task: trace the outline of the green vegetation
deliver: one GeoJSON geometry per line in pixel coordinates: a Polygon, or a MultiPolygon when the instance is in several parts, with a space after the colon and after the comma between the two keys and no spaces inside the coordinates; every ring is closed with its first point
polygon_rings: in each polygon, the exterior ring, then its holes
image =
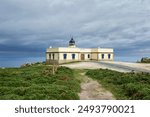
{"type": "Polygon", "coordinates": [[[95,70],[91,70],[87,71],[86,75],[87,75],[92,78],[97,80],[106,88],[112,92],[117,99],[123,99],[140,100],[150,100],[150,74],[146,73],[122,73],[114,71],[108,70],[99,69],[95,70]]]}
{"type": "Polygon", "coordinates": [[[143,63],[150,63],[150,58],[146,57],[144,58],[142,58],[140,62],[143,63]]]}
{"type": "Polygon", "coordinates": [[[62,100],[79,99],[78,95],[77,94],[80,90],[80,81],[76,79],[75,79],[73,70],[70,69],[65,67],[59,67],[56,72],[55,75],[52,75],[52,67],[50,66],[40,65],[35,64],[33,65],[29,65],[23,66],[20,68],[6,68],[4,69],[0,68],[0,99],[3,100],[13,99],[18,100],[62,100]]]}

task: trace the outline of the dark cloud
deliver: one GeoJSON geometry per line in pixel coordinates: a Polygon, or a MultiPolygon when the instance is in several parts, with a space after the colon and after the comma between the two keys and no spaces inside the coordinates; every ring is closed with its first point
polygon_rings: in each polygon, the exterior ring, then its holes
{"type": "Polygon", "coordinates": [[[137,56],[135,55],[144,56],[150,56],[149,50],[150,50],[150,13],[150,1],[148,0],[97,0],[0,0],[0,53],[22,53],[20,52],[26,53],[30,56],[34,53],[39,53],[35,55],[43,56],[46,48],[50,46],[67,46],[69,39],[73,35],[79,47],[113,47],[115,50],[117,56],[126,56],[130,55],[137,56]],[[41,52],[43,54],[38,54],[41,52]]]}

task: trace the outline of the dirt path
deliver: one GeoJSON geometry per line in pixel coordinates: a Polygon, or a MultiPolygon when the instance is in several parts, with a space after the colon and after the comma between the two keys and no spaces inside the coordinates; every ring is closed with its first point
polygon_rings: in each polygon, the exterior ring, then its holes
{"type": "Polygon", "coordinates": [[[80,100],[113,100],[115,99],[112,94],[111,92],[107,91],[96,81],[92,79],[85,75],[85,73],[80,73],[82,78],[83,78],[83,82],[81,84],[81,92],[79,94],[80,100]]]}

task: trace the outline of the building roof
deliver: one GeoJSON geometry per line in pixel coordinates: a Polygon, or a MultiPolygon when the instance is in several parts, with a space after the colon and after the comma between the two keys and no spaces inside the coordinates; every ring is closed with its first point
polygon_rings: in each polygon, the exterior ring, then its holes
{"type": "Polygon", "coordinates": [[[99,52],[113,52],[113,49],[111,48],[75,48],[63,47],[60,47],[56,48],[48,48],[46,52],[82,52],[80,53],[85,52],[91,52],[89,53],[94,52],[92,53],[99,52]]]}

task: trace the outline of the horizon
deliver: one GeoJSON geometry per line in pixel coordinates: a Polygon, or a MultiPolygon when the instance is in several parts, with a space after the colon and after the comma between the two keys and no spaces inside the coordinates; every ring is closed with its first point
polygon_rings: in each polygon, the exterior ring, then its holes
{"type": "MultiPolygon", "coordinates": [[[[45,57],[19,57],[15,56],[17,57],[12,57],[10,62],[10,58],[7,57],[5,58],[6,57],[0,58],[1,63],[0,61],[0,68],[12,68],[17,67],[17,68],[24,64],[29,63],[41,62],[45,62],[45,57]]],[[[114,60],[115,61],[129,62],[133,62],[134,63],[141,60],[141,58],[139,57],[115,57],[114,60]]]]}

